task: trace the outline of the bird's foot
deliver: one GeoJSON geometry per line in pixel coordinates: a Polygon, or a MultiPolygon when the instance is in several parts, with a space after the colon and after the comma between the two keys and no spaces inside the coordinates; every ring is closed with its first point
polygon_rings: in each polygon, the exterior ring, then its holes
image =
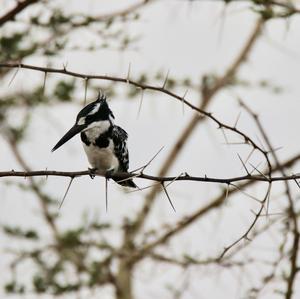
{"type": "Polygon", "coordinates": [[[115,171],[114,168],[109,168],[111,169],[106,170],[106,175],[105,173],[106,178],[110,179],[109,178],[114,174],[115,171]]]}
{"type": "Polygon", "coordinates": [[[96,175],[97,168],[88,168],[89,172],[90,172],[89,175],[91,179],[94,179],[96,175]]]}

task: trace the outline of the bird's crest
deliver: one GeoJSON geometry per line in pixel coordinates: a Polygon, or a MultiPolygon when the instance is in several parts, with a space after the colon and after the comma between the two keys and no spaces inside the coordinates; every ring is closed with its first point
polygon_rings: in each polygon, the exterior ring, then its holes
{"type": "Polygon", "coordinates": [[[98,93],[97,100],[97,101],[102,102],[106,102],[106,98],[107,99],[105,94],[100,90],[98,93]]]}

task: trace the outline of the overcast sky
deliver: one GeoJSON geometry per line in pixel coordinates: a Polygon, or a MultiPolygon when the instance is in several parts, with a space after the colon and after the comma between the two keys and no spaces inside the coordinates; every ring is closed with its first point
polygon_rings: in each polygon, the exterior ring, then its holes
{"type": "MultiPolygon", "coordinates": [[[[228,5],[226,11],[221,3],[197,1],[159,1],[141,10],[141,19],[123,28],[134,35],[142,36],[136,45],[136,49],[120,53],[114,50],[103,50],[91,53],[63,52],[55,62],[55,67],[67,63],[68,69],[86,73],[126,76],[130,63],[132,79],[142,71],[153,75],[160,70],[169,71],[171,75],[180,78],[190,77],[196,84],[205,73],[222,73],[238,52],[250,33],[257,16],[250,12],[246,3],[228,5]]],[[[275,147],[283,147],[278,153],[284,159],[299,151],[300,41],[300,17],[293,17],[288,22],[280,20],[270,21],[250,56],[247,64],[241,68],[240,77],[255,83],[265,79],[284,90],[279,95],[257,88],[238,88],[220,93],[208,109],[227,123],[233,124],[240,111],[236,101],[238,95],[257,112],[275,147]]],[[[145,93],[141,113],[137,118],[138,101],[126,101],[127,86],[120,84],[120,96],[110,100],[111,107],[116,117],[116,123],[129,132],[130,168],[134,169],[144,164],[164,145],[163,151],[148,168],[148,173],[155,174],[172,147],[176,138],[188,122],[192,113],[187,106],[182,114],[182,105],[171,98],[157,93],[145,93]]],[[[67,104],[50,109],[36,108],[30,134],[22,145],[22,150],[33,169],[82,170],[89,166],[78,136],[54,153],[50,153],[51,148],[73,124],[79,107],[67,104]]],[[[213,123],[208,122],[196,130],[181,156],[170,171],[171,176],[186,172],[195,175],[205,175],[226,177],[244,174],[237,156],[237,151],[245,156],[248,152],[243,148],[225,146],[223,136],[213,123]]],[[[105,221],[117,223],[125,216],[130,217],[135,214],[141,202],[141,193],[124,194],[120,187],[112,183],[109,187],[109,212],[105,214],[104,180],[97,178],[93,181],[88,178],[80,178],[74,182],[61,211],[61,226],[71,227],[80,221],[83,210],[91,219],[97,211],[105,221]]],[[[221,217],[219,213],[213,213],[172,243],[171,250],[175,253],[183,248],[190,253],[206,257],[217,253],[243,232],[252,219],[250,209],[258,207],[253,202],[240,196],[243,201],[234,201],[231,210],[227,209],[221,217]]],[[[221,186],[210,184],[173,184],[169,191],[177,210],[175,214],[164,197],[158,198],[148,226],[156,227],[165,222],[173,223],[197,207],[219,192],[221,186]]],[[[0,187],[1,206],[0,217],[2,223],[19,224],[23,226],[39,225],[41,221],[37,214],[37,203],[31,196],[3,183],[0,187]]],[[[196,278],[191,278],[191,288],[184,298],[240,298],[237,278],[226,272],[215,279],[213,274],[208,279],[201,269],[196,269],[196,278]]],[[[183,276],[175,271],[169,276],[168,272],[148,281],[152,271],[158,272],[163,269],[142,267],[137,282],[138,293],[143,288],[143,298],[169,298],[162,282],[169,283],[183,276]]],[[[116,7],[120,7],[120,1],[104,1],[103,7],[96,1],[67,1],[66,7],[70,11],[92,11],[98,14],[111,11],[116,7]]],[[[31,80],[39,83],[43,75],[21,70],[11,86],[2,86],[2,93],[16,87],[25,89],[31,80]]],[[[1,169],[19,169],[4,141],[0,140],[1,150],[0,159],[1,169]]],[[[61,198],[67,185],[67,179],[48,178],[45,189],[61,198]]],[[[240,127],[254,137],[257,133],[250,118],[242,112],[239,123],[240,127]]],[[[74,37],[74,44],[95,38],[88,34],[74,37]]],[[[186,99],[197,104],[198,95],[190,90],[186,99]]],[[[44,59],[32,58],[25,62],[33,64],[42,64],[44,59]]],[[[250,273],[251,279],[243,278],[241,283],[246,285],[255,278],[255,271],[250,273]]],[[[264,239],[264,247],[272,246],[272,239],[264,239]]],[[[84,90],[82,86],[82,94],[78,94],[77,102],[83,98],[84,90]]],[[[261,189],[250,190],[260,195],[261,189]]],[[[270,210],[279,208],[271,203],[270,210]]],[[[1,270],[0,279],[7,276],[1,270]]],[[[93,94],[88,90],[89,101],[93,94]]],[[[5,261],[0,262],[0,266],[5,267],[5,261]]],[[[147,183],[137,180],[140,185],[147,183]]],[[[109,290],[104,290],[104,294],[109,294],[109,290]]],[[[263,298],[275,298],[267,295],[263,298]]],[[[7,240],[2,236],[3,243],[7,240]]],[[[264,255],[263,248],[260,253],[264,255]]]]}

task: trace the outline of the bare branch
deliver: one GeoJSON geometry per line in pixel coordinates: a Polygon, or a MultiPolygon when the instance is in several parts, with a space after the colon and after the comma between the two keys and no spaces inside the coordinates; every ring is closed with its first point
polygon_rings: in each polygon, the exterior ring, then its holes
{"type": "MultiPolygon", "coordinates": [[[[293,243],[291,251],[291,258],[290,260],[291,270],[290,274],[287,279],[287,287],[285,295],[285,298],[288,299],[292,298],[293,291],[293,287],[298,269],[297,262],[298,264],[298,253],[300,237],[299,227],[298,223],[298,219],[295,208],[288,181],[284,181],[285,185],[286,195],[288,200],[289,206],[289,213],[292,220],[293,226],[293,243]]],[[[283,176],[287,175],[284,168],[280,162],[274,149],[260,121],[259,120],[259,116],[248,106],[240,100],[241,105],[253,118],[255,122],[269,149],[269,151],[275,160],[275,164],[283,176]]]]}
{"type": "Polygon", "coordinates": [[[235,241],[225,248],[224,249],[219,258],[221,260],[229,250],[237,244],[243,239],[250,240],[249,238],[249,234],[250,232],[257,222],[264,208],[265,204],[267,201],[268,200],[271,189],[272,184],[270,182],[265,196],[261,204],[261,206],[257,214],[255,214],[255,217],[253,221],[244,234],[235,241]]]}
{"type": "MultiPolygon", "coordinates": [[[[211,183],[232,184],[233,182],[250,181],[272,182],[289,181],[294,181],[300,178],[300,174],[296,174],[284,176],[275,176],[271,178],[268,177],[261,172],[261,175],[246,175],[237,177],[223,178],[192,176],[185,174],[181,174],[177,176],[153,176],[138,172],[139,173],[129,172],[131,173],[123,172],[115,172],[114,174],[108,173],[104,171],[97,171],[94,175],[104,177],[108,179],[117,179],[118,182],[120,182],[134,178],[141,179],[158,182],[162,183],[163,182],[188,181],[202,182],[211,183]]],[[[12,170],[10,171],[0,171],[0,177],[28,177],[51,176],[67,177],[74,178],[84,176],[90,176],[90,170],[78,171],[60,171],[48,170],[26,171],[18,171],[12,170]]]]}
{"type": "MultiPolygon", "coordinates": [[[[219,207],[224,204],[227,199],[229,195],[235,194],[239,190],[235,188],[230,190],[227,188],[223,192],[209,203],[203,207],[202,207],[190,215],[185,217],[160,236],[155,240],[145,245],[141,248],[139,253],[136,259],[142,258],[146,253],[151,252],[155,248],[160,245],[165,244],[171,237],[176,236],[178,232],[183,230],[209,212],[219,207]]],[[[293,158],[280,165],[285,168],[290,167],[300,159],[300,156],[296,159],[293,158]]],[[[239,189],[245,188],[251,185],[254,181],[249,181],[239,185],[239,189]]],[[[272,169],[273,172],[278,171],[277,166],[272,169]]]]}
{"type": "Polygon", "coordinates": [[[39,2],[39,0],[25,0],[23,1],[17,1],[17,3],[15,7],[0,18],[0,26],[9,21],[13,21],[15,19],[16,15],[22,11],[27,7],[35,3],[39,2]]]}

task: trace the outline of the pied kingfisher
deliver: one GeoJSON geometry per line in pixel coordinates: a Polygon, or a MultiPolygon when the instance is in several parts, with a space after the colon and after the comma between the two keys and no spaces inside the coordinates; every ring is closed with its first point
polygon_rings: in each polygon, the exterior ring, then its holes
{"type": "MultiPolygon", "coordinates": [[[[105,95],[101,95],[99,94],[97,100],[84,107],[78,114],[74,125],[58,142],[53,148],[53,152],[77,134],[80,133],[82,143],[89,162],[94,170],[98,170],[107,171],[112,173],[120,171],[121,172],[127,172],[129,165],[129,158],[127,146],[127,138],[128,136],[125,130],[114,124],[114,116],[107,103],[105,95]]],[[[118,181],[115,179],[120,185],[130,187],[136,187],[135,183],[131,180],[118,181]]]]}

